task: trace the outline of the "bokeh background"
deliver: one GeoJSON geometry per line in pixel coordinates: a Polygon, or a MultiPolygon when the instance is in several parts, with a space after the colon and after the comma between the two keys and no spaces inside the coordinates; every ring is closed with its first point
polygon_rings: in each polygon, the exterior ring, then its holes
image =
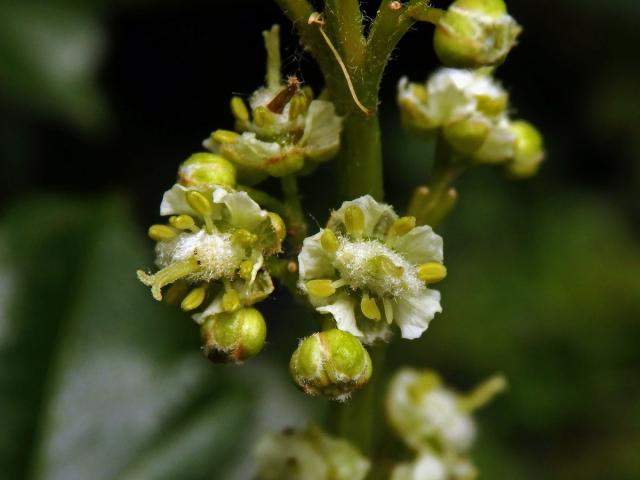
{"type": "MultiPolygon", "coordinates": [[[[135,269],[152,265],[152,244],[145,236],[146,226],[156,221],[160,195],[172,184],[177,164],[197,149],[212,129],[232,126],[228,103],[231,93],[249,94],[262,82],[264,57],[260,32],[276,22],[283,24],[285,70],[319,87],[320,73],[295,40],[291,27],[273,4],[264,0],[204,1],[8,0],[0,2],[0,473],[2,479],[251,479],[251,446],[261,431],[304,423],[309,418],[322,419],[327,403],[302,397],[289,382],[285,366],[298,338],[315,330],[309,315],[280,290],[263,305],[269,324],[269,344],[258,358],[241,368],[213,366],[200,356],[197,327],[184,315],[155,303],[134,276],[135,269]]],[[[491,168],[475,170],[459,182],[460,204],[441,228],[450,275],[441,286],[444,308],[421,341],[396,343],[390,351],[390,365],[412,364],[438,369],[451,385],[464,390],[496,371],[510,379],[510,390],[479,415],[480,435],[473,455],[484,479],[640,479],[640,99],[640,3],[635,0],[510,0],[509,9],[525,28],[522,40],[497,75],[510,90],[516,114],[533,122],[544,132],[549,156],[540,174],[530,181],[513,183],[491,168]]],[[[401,207],[412,188],[427,178],[433,148],[401,131],[394,103],[395,84],[402,74],[419,81],[438,66],[430,44],[431,26],[417,27],[403,40],[384,81],[382,103],[388,200],[401,207]]],[[[337,201],[330,164],[302,183],[306,208],[321,224],[337,201]]]]}

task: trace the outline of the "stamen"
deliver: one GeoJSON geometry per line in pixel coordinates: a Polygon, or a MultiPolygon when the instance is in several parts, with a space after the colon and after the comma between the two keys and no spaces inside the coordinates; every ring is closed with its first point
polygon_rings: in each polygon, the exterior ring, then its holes
{"type": "Polygon", "coordinates": [[[169,222],[172,226],[181,230],[187,230],[193,233],[199,232],[199,228],[195,225],[195,221],[191,216],[184,214],[181,215],[173,216],[169,217],[169,222]]]}
{"type": "Polygon", "coordinates": [[[244,229],[239,229],[232,234],[231,239],[232,243],[236,243],[245,248],[252,246],[258,239],[257,235],[250,232],[244,229]]]}
{"type": "Polygon", "coordinates": [[[231,101],[231,110],[233,115],[238,121],[243,122],[247,122],[249,119],[249,112],[246,105],[244,101],[241,97],[234,96],[231,101]]]}
{"type": "Polygon", "coordinates": [[[202,286],[193,289],[189,293],[183,300],[181,303],[181,309],[184,311],[190,311],[195,309],[199,307],[204,301],[206,296],[207,290],[206,286],[202,286]]]}
{"type": "Polygon", "coordinates": [[[238,133],[232,131],[220,129],[211,134],[211,138],[214,142],[219,144],[234,143],[237,141],[240,136],[238,133]]]}
{"type": "Polygon", "coordinates": [[[373,266],[384,276],[391,276],[396,278],[400,278],[404,272],[404,268],[400,266],[395,265],[392,260],[387,257],[383,255],[378,255],[371,260],[373,266]]]}
{"type": "Polygon", "coordinates": [[[310,295],[321,298],[325,298],[330,296],[334,294],[337,289],[332,285],[332,281],[327,279],[318,279],[316,280],[312,280],[306,283],[306,287],[310,295]]]}
{"type": "Polygon", "coordinates": [[[350,205],[352,206],[347,207],[344,214],[344,221],[346,229],[348,234],[355,238],[359,238],[363,235],[364,229],[364,214],[360,208],[354,205],[350,205]]]}
{"type": "Polygon", "coordinates": [[[360,306],[362,312],[367,318],[371,320],[378,321],[381,319],[381,313],[378,307],[374,298],[369,297],[369,295],[365,293],[362,298],[360,306]]]}
{"type": "Polygon", "coordinates": [[[490,378],[475,388],[474,390],[464,397],[460,399],[460,406],[468,412],[471,412],[486,405],[494,396],[504,391],[508,386],[506,378],[501,375],[497,375],[490,378]]]}
{"type": "Polygon", "coordinates": [[[382,297],[382,299],[385,315],[386,320],[388,324],[392,324],[394,317],[393,306],[391,302],[392,301],[385,297],[382,297]]]}
{"type": "Polygon", "coordinates": [[[403,236],[412,230],[416,225],[416,218],[412,216],[406,216],[400,218],[393,223],[389,230],[388,235],[391,236],[403,236]]]}
{"type": "Polygon", "coordinates": [[[151,287],[152,297],[158,301],[162,300],[162,294],[161,289],[165,286],[170,284],[194,272],[198,269],[198,265],[196,259],[189,259],[179,262],[173,263],[157,272],[156,274],[150,275],[141,270],[137,271],[137,275],[140,281],[144,284],[151,287]]]}
{"type": "Polygon", "coordinates": [[[213,223],[212,215],[213,213],[213,204],[210,199],[199,191],[191,190],[186,193],[186,199],[189,204],[198,214],[202,216],[205,222],[205,226],[207,233],[212,234],[216,229],[213,223]]]}
{"type": "Polygon", "coordinates": [[[238,294],[235,290],[231,289],[224,293],[222,300],[222,305],[225,312],[231,312],[237,310],[240,306],[240,298],[238,294]]]}
{"type": "Polygon", "coordinates": [[[309,104],[307,97],[303,92],[299,92],[293,97],[290,103],[289,112],[289,120],[295,120],[298,116],[307,112],[309,104]]]}
{"type": "Polygon", "coordinates": [[[321,247],[328,252],[332,253],[336,252],[339,246],[337,238],[333,231],[329,229],[324,229],[321,235],[320,239],[321,247]]]}
{"type": "Polygon", "coordinates": [[[253,111],[253,120],[256,126],[260,128],[272,125],[275,121],[273,113],[263,106],[258,106],[253,111]]]}
{"type": "Polygon", "coordinates": [[[445,266],[437,262],[429,262],[418,266],[417,271],[418,278],[428,284],[436,283],[446,278],[447,270],[445,266]]]}
{"type": "Polygon", "coordinates": [[[247,280],[251,278],[253,270],[253,265],[252,261],[248,260],[244,260],[240,265],[239,271],[239,275],[242,279],[247,280]]]}
{"type": "Polygon", "coordinates": [[[336,290],[346,285],[348,285],[347,284],[346,280],[342,279],[338,279],[338,280],[332,282],[331,284],[336,290]]]}
{"type": "Polygon", "coordinates": [[[166,225],[157,224],[151,226],[148,230],[148,234],[151,239],[155,241],[166,241],[175,238],[178,233],[176,230],[166,225]]]}

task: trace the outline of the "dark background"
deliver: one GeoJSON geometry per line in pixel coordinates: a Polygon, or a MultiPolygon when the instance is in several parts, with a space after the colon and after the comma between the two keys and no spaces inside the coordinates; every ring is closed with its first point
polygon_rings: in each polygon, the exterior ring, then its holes
{"type": "MultiPolygon", "coordinates": [[[[286,292],[278,291],[263,307],[269,323],[269,343],[262,355],[242,369],[209,366],[198,354],[197,328],[184,316],[157,305],[135,279],[134,269],[151,265],[152,243],[143,237],[147,225],[156,221],[159,199],[174,180],[176,168],[213,129],[233,126],[228,104],[231,94],[249,95],[263,81],[264,55],[260,32],[278,21],[282,26],[285,73],[298,75],[317,89],[322,81],[316,66],[297,43],[290,24],[270,1],[64,1],[0,2],[0,422],[0,461],[10,478],[249,478],[251,465],[238,469],[260,431],[300,423],[311,414],[321,418],[326,403],[301,397],[287,380],[286,362],[298,339],[315,328],[304,309],[290,309],[286,292]]],[[[419,342],[398,341],[392,348],[390,365],[411,364],[437,368],[453,386],[465,390],[497,370],[509,376],[511,390],[478,415],[481,433],[473,454],[484,478],[637,479],[640,475],[640,357],[640,268],[638,187],[640,183],[640,2],[583,0],[541,1],[510,0],[509,11],[525,27],[520,43],[496,74],[510,91],[514,114],[535,123],[544,134],[548,155],[540,174],[527,182],[511,182],[491,168],[475,170],[459,182],[460,204],[441,228],[449,277],[441,286],[444,310],[419,342]]],[[[386,74],[381,95],[387,200],[401,209],[413,187],[427,179],[433,148],[400,130],[394,99],[396,82],[403,74],[419,82],[438,66],[431,44],[432,26],[420,25],[403,39],[386,74]]],[[[301,181],[306,209],[321,223],[336,202],[332,164],[301,181]]],[[[373,15],[376,2],[364,2],[373,15]]]]}

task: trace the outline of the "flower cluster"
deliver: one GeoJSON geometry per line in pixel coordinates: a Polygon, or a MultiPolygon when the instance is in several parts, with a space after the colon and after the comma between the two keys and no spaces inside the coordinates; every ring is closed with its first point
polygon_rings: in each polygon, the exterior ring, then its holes
{"type": "Polygon", "coordinates": [[[364,480],[370,468],[370,462],[354,447],[346,441],[328,435],[315,425],[309,425],[302,431],[286,430],[281,433],[271,433],[264,436],[258,444],[255,452],[258,466],[258,480],[364,480]]]}
{"type": "Polygon", "coordinates": [[[234,162],[246,179],[255,181],[270,175],[278,177],[295,173],[306,173],[318,163],[332,158],[339,150],[342,118],[336,115],[333,103],[325,100],[314,99],[313,91],[308,87],[302,88],[299,79],[290,76],[283,85],[280,71],[279,28],[275,25],[271,31],[264,32],[268,61],[267,85],[258,89],[250,98],[248,107],[242,98],[234,97],[231,102],[231,109],[236,121],[236,131],[216,130],[204,143],[205,147],[222,154],[234,162]]]}
{"type": "Polygon", "coordinates": [[[443,265],[442,239],[428,226],[416,226],[413,217],[398,217],[391,206],[380,203],[367,195],[352,201],[344,202],[340,208],[332,213],[326,228],[305,240],[299,256],[299,287],[307,296],[318,312],[332,315],[338,328],[354,335],[367,344],[390,337],[392,323],[398,325],[404,338],[413,339],[420,337],[436,313],[441,311],[439,292],[427,286],[445,278],[446,270],[443,265]]]}
{"type": "Polygon", "coordinates": [[[386,404],[387,415],[389,422],[408,447],[418,453],[414,463],[401,464],[397,466],[392,477],[393,480],[415,479],[442,480],[469,480],[475,478],[475,470],[467,457],[469,449],[475,437],[476,428],[471,415],[474,410],[484,405],[497,393],[507,386],[503,377],[492,377],[467,395],[461,395],[444,386],[438,375],[431,371],[419,371],[407,368],[396,373],[389,386],[386,404]]]}
{"type": "Polygon", "coordinates": [[[266,298],[274,290],[271,277],[264,267],[264,259],[279,252],[285,236],[285,225],[277,214],[264,210],[244,192],[235,191],[235,168],[222,157],[207,153],[199,153],[192,156],[179,167],[178,182],[164,194],[159,213],[168,218],[168,223],[152,225],[149,229],[149,236],[156,241],[156,263],[160,270],[152,274],[138,271],[138,278],[150,288],[154,298],[161,301],[165,295],[170,303],[179,303],[183,310],[193,312],[194,321],[203,325],[203,337],[207,338],[206,350],[210,358],[242,361],[259,351],[264,341],[264,321],[257,310],[245,311],[248,307],[266,298]],[[212,330],[224,331],[223,325],[213,329],[213,324],[221,322],[238,326],[227,334],[222,345],[212,344],[218,336],[210,334],[212,330]],[[252,328],[243,328],[247,314],[251,317],[252,328]],[[253,348],[243,348],[245,344],[252,344],[253,348]]]}
{"type": "Polygon", "coordinates": [[[521,120],[511,120],[508,114],[508,93],[493,78],[489,69],[469,70],[442,68],[434,73],[424,85],[409,82],[407,78],[401,79],[398,90],[398,99],[404,124],[415,133],[426,136],[440,134],[461,160],[475,164],[503,164],[510,174],[516,177],[526,177],[535,174],[544,157],[541,134],[530,124],[521,120]]]}

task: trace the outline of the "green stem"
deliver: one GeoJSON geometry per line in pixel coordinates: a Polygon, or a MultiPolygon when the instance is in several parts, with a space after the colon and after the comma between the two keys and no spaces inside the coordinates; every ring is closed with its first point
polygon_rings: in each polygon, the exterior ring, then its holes
{"type": "Polygon", "coordinates": [[[297,252],[301,248],[302,242],[306,236],[307,228],[298,188],[297,177],[294,175],[288,175],[281,178],[281,182],[283,193],[285,200],[284,208],[288,234],[293,250],[297,252]]]}
{"type": "Polygon", "coordinates": [[[407,214],[416,217],[417,223],[437,226],[455,205],[457,198],[457,193],[453,186],[456,179],[466,171],[466,164],[458,161],[443,137],[439,135],[436,140],[436,148],[435,163],[431,178],[426,188],[422,187],[416,189],[407,214]]]}

